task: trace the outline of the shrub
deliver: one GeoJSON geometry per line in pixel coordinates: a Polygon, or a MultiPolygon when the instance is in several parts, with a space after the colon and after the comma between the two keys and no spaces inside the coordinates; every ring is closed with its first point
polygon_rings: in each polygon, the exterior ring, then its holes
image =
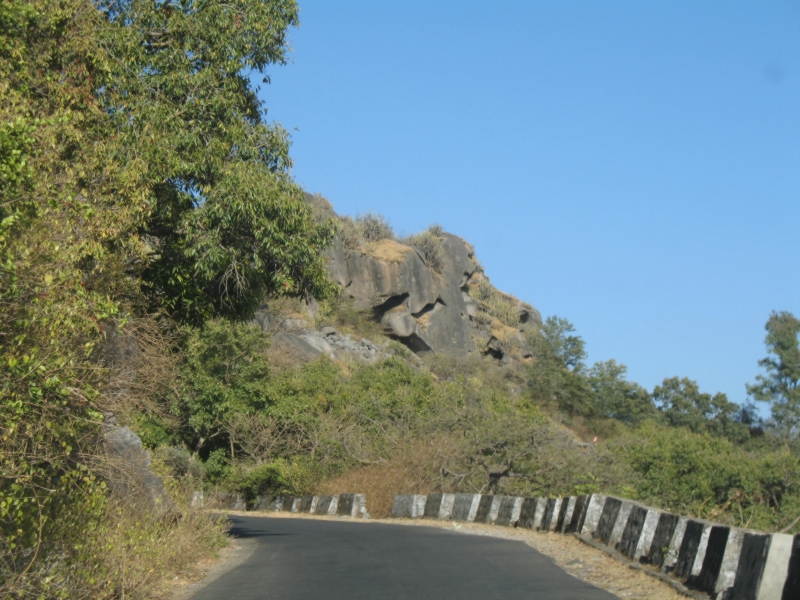
{"type": "Polygon", "coordinates": [[[517,328],[520,323],[519,313],[515,304],[506,297],[495,291],[487,301],[490,314],[496,318],[502,323],[507,326],[517,328]]]}
{"type": "Polygon", "coordinates": [[[391,226],[382,214],[370,212],[355,217],[341,216],[338,221],[337,232],[345,248],[350,250],[354,250],[368,244],[374,244],[386,239],[394,239],[394,233],[391,226]]]}
{"type": "Polygon", "coordinates": [[[443,229],[440,225],[434,224],[424,231],[420,233],[410,236],[403,241],[408,245],[414,246],[422,253],[426,265],[435,273],[441,274],[444,267],[445,255],[442,240],[443,229]]]}
{"type": "Polygon", "coordinates": [[[363,215],[357,216],[356,219],[362,239],[367,243],[376,243],[386,239],[394,239],[394,233],[391,226],[382,214],[368,212],[363,215]]]}
{"type": "Polygon", "coordinates": [[[362,245],[363,241],[357,222],[352,218],[348,216],[340,216],[337,225],[337,232],[345,249],[353,250],[357,249],[362,245]]]}
{"type": "Polygon", "coordinates": [[[636,498],[679,513],[726,522],[737,526],[771,530],[779,529],[791,523],[800,508],[800,490],[795,482],[800,478],[800,459],[785,449],[750,453],[726,439],[703,433],[694,433],[685,428],[662,427],[650,420],[629,435],[609,443],[608,447],[615,459],[628,463],[637,477],[633,484],[636,498]]]}

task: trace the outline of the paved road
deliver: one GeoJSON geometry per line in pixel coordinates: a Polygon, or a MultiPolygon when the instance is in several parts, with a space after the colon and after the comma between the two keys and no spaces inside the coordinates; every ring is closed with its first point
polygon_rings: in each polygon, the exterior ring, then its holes
{"type": "Polygon", "coordinates": [[[520,542],[450,531],[439,528],[361,522],[266,517],[232,517],[234,536],[254,539],[257,543],[255,551],[247,560],[194,595],[191,600],[362,600],[436,599],[441,600],[517,600],[611,600],[616,597],[567,574],[546,557],[520,542]]]}

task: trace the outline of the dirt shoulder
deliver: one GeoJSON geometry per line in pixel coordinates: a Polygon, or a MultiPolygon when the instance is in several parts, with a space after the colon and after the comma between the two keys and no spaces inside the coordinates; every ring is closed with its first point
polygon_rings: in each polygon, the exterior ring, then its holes
{"type": "MultiPolygon", "coordinates": [[[[481,535],[520,541],[549,557],[560,567],[573,576],[609,592],[622,599],[629,600],[684,600],[686,597],[666,583],[654,578],[615,559],[602,551],[585,544],[573,536],[478,524],[446,521],[396,519],[371,519],[361,521],[366,525],[373,523],[386,523],[410,526],[437,527],[471,535],[481,535]]],[[[191,582],[187,581],[181,586],[176,585],[171,596],[165,596],[171,600],[187,600],[195,593],[226,572],[240,564],[252,554],[254,547],[252,540],[241,540],[235,539],[231,547],[223,551],[219,560],[207,564],[202,570],[205,574],[203,579],[191,582]]],[[[272,518],[287,518],[341,520],[346,517],[326,516],[312,516],[303,514],[226,511],[226,514],[272,518]]]]}
{"type": "Polygon", "coordinates": [[[256,539],[239,539],[233,538],[229,546],[221,550],[216,558],[204,558],[196,562],[187,570],[175,575],[173,579],[163,582],[161,588],[156,596],[157,600],[188,600],[201,589],[241,564],[251,556],[255,550],[257,545],[256,539]]]}

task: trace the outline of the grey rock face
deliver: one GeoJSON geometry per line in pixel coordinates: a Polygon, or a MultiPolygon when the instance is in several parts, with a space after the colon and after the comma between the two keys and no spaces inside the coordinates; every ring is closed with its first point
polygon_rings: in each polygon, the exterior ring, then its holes
{"type": "MultiPolygon", "coordinates": [[[[383,325],[387,335],[399,341],[416,353],[441,352],[455,356],[467,356],[479,350],[476,339],[498,359],[504,359],[504,341],[481,329],[472,319],[480,312],[480,303],[468,294],[471,278],[482,277],[482,270],[474,256],[472,248],[462,239],[446,232],[441,239],[445,263],[440,273],[434,273],[426,265],[420,252],[413,248],[392,240],[384,240],[369,250],[345,251],[339,241],[325,252],[330,277],[342,286],[344,297],[352,301],[356,309],[373,311],[374,318],[383,325]]],[[[517,308],[521,326],[533,322],[542,322],[539,313],[529,305],[518,301],[517,308]]]]}
{"type": "Polygon", "coordinates": [[[106,430],[104,440],[109,460],[106,474],[106,480],[113,494],[136,508],[147,510],[159,516],[163,516],[178,511],[167,494],[161,480],[150,468],[151,460],[149,452],[144,449],[140,437],[129,428],[110,425],[106,430]]]}
{"type": "Polygon", "coordinates": [[[272,336],[273,348],[277,348],[283,353],[291,356],[298,362],[312,362],[325,355],[332,360],[343,360],[349,358],[359,362],[373,363],[379,360],[390,356],[384,349],[366,338],[359,341],[340,335],[333,327],[325,327],[318,331],[312,330],[292,331],[283,331],[272,336]]]}

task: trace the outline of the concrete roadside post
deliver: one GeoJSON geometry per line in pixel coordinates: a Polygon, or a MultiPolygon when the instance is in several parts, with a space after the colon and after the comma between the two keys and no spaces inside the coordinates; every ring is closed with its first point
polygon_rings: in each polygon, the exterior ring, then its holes
{"type": "Polygon", "coordinates": [[[642,554],[642,562],[653,565],[661,569],[668,558],[674,535],[680,520],[680,516],[669,513],[663,512],[659,514],[658,521],[648,550],[642,554]]]}
{"type": "Polygon", "coordinates": [[[523,498],[510,496],[503,496],[501,499],[495,523],[496,525],[505,526],[511,526],[518,522],[523,498]]]}
{"type": "Polygon", "coordinates": [[[594,538],[599,540],[603,544],[609,546],[614,527],[618,519],[622,504],[622,500],[612,497],[607,497],[604,502],[602,510],[598,519],[597,524],[592,534],[594,538]]]}
{"type": "Polygon", "coordinates": [[[579,525],[585,517],[586,510],[588,506],[588,502],[589,496],[585,495],[580,495],[575,498],[575,502],[571,517],[568,523],[565,523],[563,533],[567,534],[574,533],[579,530],[579,525]]]}
{"type": "Polygon", "coordinates": [[[546,499],[541,497],[535,498],[524,498],[520,509],[519,526],[524,528],[537,530],[539,528],[544,510],[544,506],[546,503],[546,499]]]}
{"type": "Polygon", "coordinates": [[[366,495],[362,494],[353,494],[353,505],[352,510],[350,516],[355,517],[368,519],[370,516],[367,509],[366,495]]]}
{"type": "Polygon", "coordinates": [[[481,494],[456,493],[450,519],[455,521],[474,522],[481,498],[481,494]]]}
{"type": "Polygon", "coordinates": [[[392,508],[392,516],[399,518],[421,518],[424,514],[425,509],[426,495],[409,494],[407,495],[398,495],[394,497],[392,508]]]}
{"type": "Polygon", "coordinates": [[[585,510],[578,523],[576,532],[580,535],[585,535],[594,536],[595,531],[605,506],[606,496],[598,494],[593,494],[587,498],[585,510]]]}
{"type": "Polygon", "coordinates": [[[454,494],[434,493],[428,495],[425,504],[423,518],[442,520],[450,518],[455,498],[454,494]]]}
{"type": "Polygon", "coordinates": [[[793,539],[788,571],[783,591],[782,600],[788,600],[800,597],[800,534],[793,537],[793,539]]]}
{"type": "Polygon", "coordinates": [[[710,530],[701,569],[699,575],[689,578],[689,584],[712,595],[722,592],[733,586],[743,539],[744,531],[726,526],[714,525],[710,530]]]}
{"type": "Polygon", "coordinates": [[[612,548],[616,548],[617,544],[621,541],[623,533],[627,524],[630,514],[636,503],[620,498],[621,504],[617,518],[608,543],[607,545],[612,548]]]}
{"type": "Polygon", "coordinates": [[[788,591],[787,596],[784,589],[788,583],[788,575],[792,551],[793,537],[788,534],[765,534],[744,532],[741,552],[734,583],[730,596],[731,600],[782,600],[783,597],[794,598],[800,597],[800,587],[788,591]]]}
{"type": "Polygon", "coordinates": [[[354,504],[355,494],[340,494],[338,498],[337,509],[336,514],[340,516],[352,516],[354,504]]]}
{"type": "Polygon", "coordinates": [[[687,521],[674,568],[665,570],[678,579],[686,579],[690,577],[699,575],[704,558],[711,526],[703,521],[691,519],[687,521]]]}
{"type": "MultiPolygon", "coordinates": [[[[320,496],[316,504],[313,512],[317,515],[326,515],[331,514],[330,510],[335,497],[330,495],[320,496]]],[[[334,511],[335,514],[335,508],[334,511]]]]}
{"type": "Polygon", "coordinates": [[[641,561],[642,557],[649,553],[655,534],[656,529],[663,511],[647,508],[647,513],[637,547],[634,553],[633,560],[641,561]]]}
{"type": "Polygon", "coordinates": [[[640,543],[648,513],[648,509],[642,506],[635,505],[631,509],[627,521],[618,544],[616,544],[616,549],[630,560],[634,560],[637,558],[636,553],[640,543]]]}
{"type": "Polygon", "coordinates": [[[478,507],[474,521],[477,523],[482,523],[491,524],[495,522],[503,496],[486,495],[482,495],[478,507]]]}
{"type": "Polygon", "coordinates": [[[550,532],[554,530],[557,520],[557,516],[561,506],[562,500],[561,498],[549,498],[546,503],[541,523],[539,530],[541,531],[550,532]]]}
{"type": "Polygon", "coordinates": [[[568,497],[563,500],[558,514],[558,518],[556,522],[555,531],[561,533],[565,533],[565,529],[570,523],[575,506],[576,501],[576,497],[568,497]]]}

